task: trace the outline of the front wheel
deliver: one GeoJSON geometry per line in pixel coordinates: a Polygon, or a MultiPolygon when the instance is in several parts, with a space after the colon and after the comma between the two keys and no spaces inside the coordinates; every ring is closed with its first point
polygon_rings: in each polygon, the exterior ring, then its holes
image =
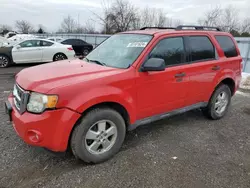
{"type": "Polygon", "coordinates": [[[204,109],[203,110],[205,114],[206,115],[211,119],[216,120],[221,118],[224,117],[227,112],[231,102],[231,92],[230,88],[226,85],[223,84],[218,87],[217,88],[213,94],[209,102],[208,106],[204,109]]]}
{"type": "Polygon", "coordinates": [[[0,55],[0,66],[1,68],[5,68],[9,66],[10,66],[11,63],[10,58],[4,55],[0,55]]]}
{"type": "Polygon", "coordinates": [[[77,125],[74,129],[72,133],[71,140],[71,148],[75,156],[80,159],[88,163],[92,162],[97,163],[103,162],[109,159],[117,153],[121,147],[125,137],[126,132],[126,128],[124,120],[120,114],[114,110],[109,108],[98,108],[91,111],[85,115],[82,119],[81,123],[77,125]]]}

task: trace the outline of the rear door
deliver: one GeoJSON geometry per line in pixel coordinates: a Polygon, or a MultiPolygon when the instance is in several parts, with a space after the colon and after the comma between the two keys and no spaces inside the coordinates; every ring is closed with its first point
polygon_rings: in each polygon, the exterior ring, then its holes
{"type": "Polygon", "coordinates": [[[190,83],[188,91],[187,102],[188,106],[194,104],[201,102],[206,102],[210,99],[211,94],[214,90],[214,81],[217,75],[221,69],[217,51],[215,47],[212,42],[213,38],[206,34],[200,35],[194,35],[186,36],[190,58],[190,65],[188,69],[190,79],[190,83]]]}
{"type": "Polygon", "coordinates": [[[52,47],[54,43],[51,40],[51,42],[49,41],[41,40],[42,57],[42,62],[48,62],[52,61],[53,57],[57,52],[58,51],[54,51],[56,50],[52,47]]]}
{"type": "Polygon", "coordinates": [[[189,88],[188,86],[189,82],[189,78],[186,72],[187,67],[185,49],[184,42],[184,38],[180,36],[181,37],[174,37],[162,38],[155,42],[154,46],[152,50],[148,55],[145,61],[150,58],[161,58],[165,60],[166,66],[165,71],[155,72],[157,71],[145,72],[138,72],[138,77],[136,81],[137,91],[137,119],[141,119],[152,116],[164,113],[186,106],[185,102],[189,88]]]}
{"type": "Polygon", "coordinates": [[[16,63],[28,63],[41,62],[42,58],[42,50],[40,44],[40,40],[27,40],[23,42],[22,42],[18,45],[14,46],[12,51],[13,61],[16,63]]]}

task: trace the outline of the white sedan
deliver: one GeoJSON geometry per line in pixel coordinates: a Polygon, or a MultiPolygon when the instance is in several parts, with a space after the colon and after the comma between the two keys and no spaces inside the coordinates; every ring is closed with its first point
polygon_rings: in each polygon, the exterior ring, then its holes
{"type": "Polygon", "coordinates": [[[49,40],[41,39],[26,39],[25,41],[19,42],[12,46],[10,46],[0,47],[0,67],[7,67],[13,63],[29,63],[48,62],[57,61],[67,59],[74,59],[75,53],[71,45],[65,45],[55,42],[49,40]]]}

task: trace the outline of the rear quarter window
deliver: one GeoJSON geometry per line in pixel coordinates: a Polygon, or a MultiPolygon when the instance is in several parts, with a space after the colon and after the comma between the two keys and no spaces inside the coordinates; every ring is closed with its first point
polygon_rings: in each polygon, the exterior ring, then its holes
{"type": "Polygon", "coordinates": [[[238,56],[238,51],[237,53],[236,47],[234,43],[230,37],[228,36],[215,36],[215,37],[222,49],[224,53],[227,58],[234,57],[238,56]]]}

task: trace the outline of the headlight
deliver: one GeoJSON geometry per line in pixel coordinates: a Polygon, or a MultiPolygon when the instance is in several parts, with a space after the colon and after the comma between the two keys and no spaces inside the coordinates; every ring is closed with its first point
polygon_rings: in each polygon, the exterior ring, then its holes
{"type": "Polygon", "coordinates": [[[46,109],[51,109],[55,108],[58,100],[58,97],[55,95],[46,95],[38,93],[32,92],[30,96],[29,101],[27,105],[27,110],[30,112],[37,113],[41,113],[46,109]]]}

